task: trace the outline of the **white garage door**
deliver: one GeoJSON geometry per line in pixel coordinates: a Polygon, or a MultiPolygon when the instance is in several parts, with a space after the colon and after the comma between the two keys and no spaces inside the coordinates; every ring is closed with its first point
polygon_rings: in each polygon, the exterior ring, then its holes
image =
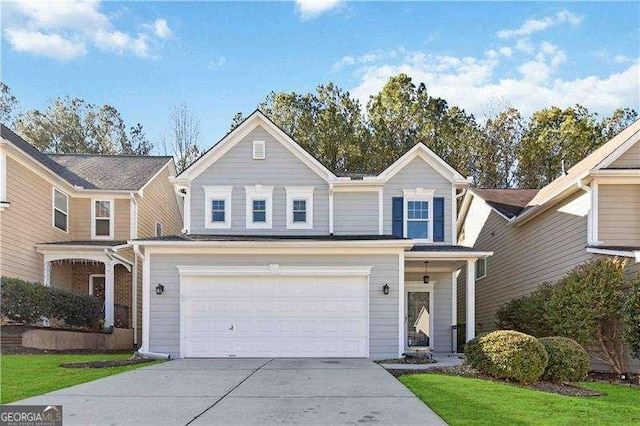
{"type": "Polygon", "coordinates": [[[366,276],[327,277],[261,276],[240,277],[236,276],[190,277],[183,277],[181,303],[182,357],[368,357],[368,280],[366,276]]]}

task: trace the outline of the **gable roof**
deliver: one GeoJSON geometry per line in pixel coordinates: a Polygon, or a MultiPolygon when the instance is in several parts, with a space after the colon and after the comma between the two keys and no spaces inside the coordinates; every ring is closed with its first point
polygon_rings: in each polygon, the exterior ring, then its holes
{"type": "Polygon", "coordinates": [[[486,203],[500,214],[508,219],[518,216],[526,207],[539,191],[538,189],[499,189],[479,188],[469,189],[475,195],[483,199],[486,203]]]}
{"type": "Polygon", "coordinates": [[[520,221],[524,217],[532,217],[536,212],[540,212],[555,201],[559,201],[558,198],[563,198],[576,189],[581,180],[588,176],[591,171],[595,171],[607,166],[640,140],[640,119],[633,123],[609,141],[604,144],[568,170],[566,175],[559,177],[544,187],[540,189],[533,199],[527,205],[527,209],[513,221],[520,221]]]}
{"type": "Polygon", "coordinates": [[[172,157],[168,156],[101,155],[85,154],[47,154],[43,153],[5,126],[1,125],[1,136],[10,142],[21,151],[50,171],[73,186],[88,190],[138,191],[162,169],[168,162],[172,161],[172,157]]]}
{"type": "Polygon", "coordinates": [[[440,157],[431,150],[423,143],[418,143],[408,151],[381,173],[376,177],[385,181],[390,179],[412,161],[417,158],[420,158],[426,162],[453,184],[468,185],[469,180],[463,176],[440,157]]]}
{"type": "Polygon", "coordinates": [[[235,146],[254,129],[261,124],[271,135],[295,156],[322,178],[327,181],[336,179],[335,174],[328,169],[309,153],[305,150],[260,110],[256,109],[253,113],[244,120],[234,129],[228,133],[201,156],[184,170],[176,177],[176,181],[183,179],[191,180],[200,174],[207,168],[235,146]]]}

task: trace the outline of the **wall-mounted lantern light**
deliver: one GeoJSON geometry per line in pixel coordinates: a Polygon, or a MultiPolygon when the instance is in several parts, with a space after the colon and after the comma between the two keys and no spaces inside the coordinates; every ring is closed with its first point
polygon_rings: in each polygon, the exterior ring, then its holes
{"type": "Polygon", "coordinates": [[[429,284],[430,278],[428,274],[428,269],[427,271],[429,261],[425,261],[425,274],[423,277],[423,283],[425,284],[429,284]]]}
{"type": "Polygon", "coordinates": [[[382,289],[384,294],[387,295],[389,294],[390,290],[389,286],[388,284],[384,284],[382,289]]]}
{"type": "Polygon", "coordinates": [[[164,286],[162,284],[158,284],[155,289],[157,295],[162,295],[164,291],[164,286]]]}

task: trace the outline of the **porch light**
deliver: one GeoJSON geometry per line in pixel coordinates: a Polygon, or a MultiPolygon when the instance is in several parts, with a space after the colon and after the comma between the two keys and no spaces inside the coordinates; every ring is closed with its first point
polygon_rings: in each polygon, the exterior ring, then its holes
{"type": "Polygon", "coordinates": [[[425,284],[429,284],[430,278],[428,274],[428,269],[427,271],[429,261],[425,261],[425,274],[423,277],[423,283],[425,284]]]}
{"type": "Polygon", "coordinates": [[[388,295],[390,291],[390,288],[388,284],[384,284],[382,290],[383,288],[383,293],[386,295],[388,295]]]}
{"type": "Polygon", "coordinates": [[[162,284],[158,284],[155,289],[157,295],[162,295],[164,291],[164,286],[162,284]]]}

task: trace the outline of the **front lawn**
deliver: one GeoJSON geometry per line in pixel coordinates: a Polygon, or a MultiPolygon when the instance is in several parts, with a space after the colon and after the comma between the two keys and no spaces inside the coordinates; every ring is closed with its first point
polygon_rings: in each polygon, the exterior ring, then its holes
{"type": "Polygon", "coordinates": [[[111,375],[150,365],[149,363],[117,367],[94,369],[60,368],[59,363],[116,360],[125,360],[132,356],[128,353],[116,354],[68,355],[0,355],[0,403],[7,403],[42,394],[111,375]]]}
{"type": "Polygon", "coordinates": [[[583,383],[582,386],[603,392],[607,395],[592,397],[574,397],[558,395],[480,379],[436,374],[416,374],[402,376],[398,379],[448,423],[452,425],[474,424],[483,425],[521,425],[536,424],[571,425],[596,424],[618,425],[640,424],[640,389],[601,383],[583,383]]]}

